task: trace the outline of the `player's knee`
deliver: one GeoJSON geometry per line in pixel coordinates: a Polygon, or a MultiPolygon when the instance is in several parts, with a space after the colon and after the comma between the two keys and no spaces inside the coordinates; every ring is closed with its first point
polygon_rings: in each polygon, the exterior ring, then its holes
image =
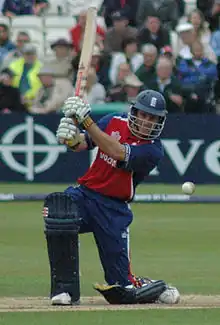
{"type": "Polygon", "coordinates": [[[46,197],[44,202],[43,213],[45,225],[45,232],[48,234],[54,234],[65,233],[74,234],[79,232],[80,224],[80,220],[78,211],[77,207],[75,203],[72,199],[70,195],[63,193],[59,192],[55,192],[50,194],[46,197]]]}

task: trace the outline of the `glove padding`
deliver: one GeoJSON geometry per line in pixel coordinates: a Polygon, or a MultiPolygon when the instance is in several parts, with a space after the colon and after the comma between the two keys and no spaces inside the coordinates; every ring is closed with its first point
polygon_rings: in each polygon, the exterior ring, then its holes
{"type": "Polygon", "coordinates": [[[81,143],[80,130],[74,124],[72,119],[64,117],[65,118],[62,118],[58,127],[56,134],[57,139],[59,143],[68,145],[69,147],[73,147],[81,143]]]}
{"type": "Polygon", "coordinates": [[[83,122],[90,113],[91,112],[91,108],[89,104],[85,103],[80,97],[76,96],[72,97],[69,97],[64,103],[64,105],[62,109],[63,112],[66,117],[74,117],[77,121],[80,124],[84,123],[83,122]]]}

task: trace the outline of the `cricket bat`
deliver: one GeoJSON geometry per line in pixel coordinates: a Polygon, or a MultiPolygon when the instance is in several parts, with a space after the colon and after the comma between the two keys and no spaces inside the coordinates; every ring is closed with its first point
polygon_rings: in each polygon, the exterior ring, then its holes
{"type": "Polygon", "coordinates": [[[86,24],[85,29],[80,58],[77,75],[75,86],[75,96],[83,97],[85,90],[88,76],[88,72],[90,67],[91,59],[96,36],[96,25],[97,9],[94,7],[89,7],[87,13],[86,24]]]}

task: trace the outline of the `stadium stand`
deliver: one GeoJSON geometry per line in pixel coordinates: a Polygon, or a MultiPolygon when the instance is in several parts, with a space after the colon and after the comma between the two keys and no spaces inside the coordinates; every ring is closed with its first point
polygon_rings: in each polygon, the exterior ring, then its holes
{"type": "MultiPolygon", "coordinates": [[[[80,11],[87,8],[89,6],[95,6],[99,9],[102,4],[103,0],[94,0],[89,3],[84,0],[66,0],[62,1],[58,0],[51,0],[50,3],[49,8],[45,11],[44,16],[34,16],[26,15],[16,16],[11,19],[4,16],[0,16],[0,23],[4,24],[10,27],[11,33],[11,37],[12,41],[15,41],[18,33],[21,31],[27,32],[30,36],[33,44],[35,44],[37,47],[39,57],[43,58],[45,57],[50,58],[53,54],[50,47],[51,43],[60,38],[65,38],[70,41],[69,29],[76,24],[76,18],[80,11]]],[[[103,29],[107,29],[106,28],[105,22],[103,17],[97,16],[97,22],[103,29]]]]}
{"type": "Polygon", "coordinates": [[[51,0],[53,1],[50,1],[49,7],[46,13],[48,15],[68,15],[67,5],[67,1],[63,0],[65,1],[55,0],[51,0]]]}
{"type": "MultiPolygon", "coordinates": [[[[0,16],[0,24],[8,26],[10,32],[8,41],[16,43],[17,36],[19,32],[26,32],[30,37],[31,43],[35,45],[37,49],[37,56],[40,61],[44,63],[56,59],[54,53],[51,49],[51,44],[55,42],[59,39],[65,39],[72,43],[73,39],[70,34],[70,29],[76,25],[79,13],[94,5],[98,10],[99,14],[97,18],[97,25],[103,29],[106,33],[96,39],[100,51],[93,55],[93,61],[97,74],[98,79],[105,87],[108,90],[111,75],[111,65],[112,59],[116,53],[108,52],[105,42],[108,32],[105,19],[101,16],[103,0],[49,0],[49,7],[42,11],[40,16],[26,15],[15,16],[11,18],[0,16]],[[109,82],[103,82],[103,75],[107,81],[109,82]]],[[[169,30],[171,53],[165,53],[166,47],[158,49],[158,55],[163,55],[170,57],[174,66],[174,77],[181,78],[177,74],[176,63],[181,59],[190,60],[190,64],[200,64],[190,52],[189,34],[187,37],[183,32],[178,32],[177,28],[169,30]],[[185,51],[179,52],[183,47],[185,51]],[[186,57],[181,57],[183,52],[186,57]],[[184,42],[184,36],[186,39],[184,42]]],[[[192,12],[196,7],[196,0],[185,0],[185,12],[179,14],[178,24],[185,28],[189,21],[188,14],[192,12]]],[[[202,34],[204,32],[202,18],[198,31],[196,26],[197,22],[195,22],[195,26],[191,25],[194,30],[193,37],[202,42],[204,50],[204,54],[199,60],[209,60],[210,58],[206,52],[209,42],[206,44],[202,34]]],[[[79,55],[77,48],[75,38],[75,48],[71,49],[69,56],[67,61],[71,64],[73,70],[77,70],[79,55]]],[[[154,27],[146,25],[141,26],[135,25],[138,30],[145,29],[150,31],[157,38],[162,37],[158,31],[154,32],[154,27]]],[[[131,64],[134,55],[132,45],[125,57],[126,63],[131,64]]],[[[184,103],[190,99],[196,100],[193,91],[192,94],[184,93],[184,103]]],[[[214,54],[217,58],[214,62],[218,70],[218,75],[220,72],[220,58],[218,54],[214,54]]],[[[217,87],[214,88],[216,96],[215,100],[219,101],[220,96],[218,91],[220,82],[218,76],[217,87]]],[[[128,13],[120,9],[121,17],[129,17],[128,13]]],[[[137,43],[139,55],[141,55],[142,49],[139,43],[137,43]]],[[[117,30],[115,39],[121,35],[117,30]]],[[[2,46],[2,59],[5,50],[2,46]]],[[[20,56],[19,47],[16,51],[20,56]]],[[[202,75],[201,78],[205,79],[207,77],[202,75]]],[[[175,0],[178,2],[184,1],[182,0],[175,0]]],[[[136,74],[136,69],[132,72],[136,74]]],[[[126,32],[124,36],[128,37],[126,32]]]]}

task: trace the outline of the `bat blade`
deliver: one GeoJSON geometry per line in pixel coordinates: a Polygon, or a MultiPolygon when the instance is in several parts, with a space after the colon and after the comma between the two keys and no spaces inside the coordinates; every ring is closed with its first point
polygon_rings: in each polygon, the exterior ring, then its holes
{"type": "Polygon", "coordinates": [[[97,9],[94,7],[89,7],[87,13],[86,24],[85,29],[82,47],[80,59],[78,69],[75,87],[75,96],[78,96],[82,98],[84,94],[87,81],[88,73],[88,72],[90,65],[92,54],[96,36],[96,25],[97,9]]]}

